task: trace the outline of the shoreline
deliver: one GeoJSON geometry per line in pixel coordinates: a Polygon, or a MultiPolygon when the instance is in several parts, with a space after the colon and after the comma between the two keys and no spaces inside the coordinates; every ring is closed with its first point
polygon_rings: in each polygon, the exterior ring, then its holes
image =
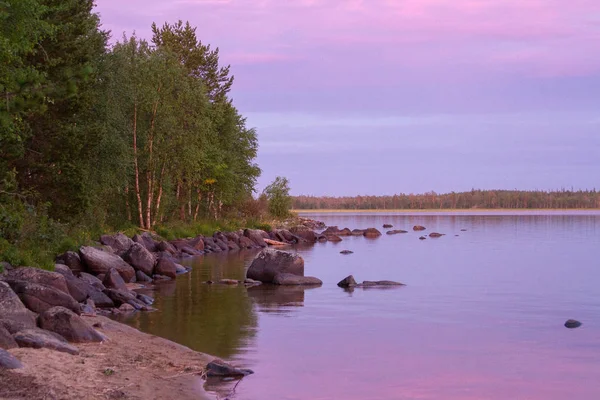
{"type": "Polygon", "coordinates": [[[77,356],[48,349],[39,349],[20,347],[8,351],[22,361],[24,368],[9,370],[0,369],[0,398],[5,399],[40,398],[49,399],[99,399],[125,398],[129,399],[176,398],[184,400],[201,399],[214,399],[203,389],[204,381],[201,376],[206,365],[217,357],[195,351],[167,339],[145,333],[127,325],[103,316],[81,316],[90,325],[100,323],[101,327],[97,329],[107,336],[109,340],[97,343],[77,343],[80,352],[77,356]]]}
{"type": "Polygon", "coordinates": [[[584,208],[562,209],[555,209],[535,208],[537,209],[519,208],[512,209],[504,208],[491,208],[487,209],[481,208],[476,209],[359,209],[355,210],[345,209],[316,209],[312,210],[306,209],[294,209],[290,211],[298,215],[309,214],[340,213],[404,213],[408,214],[425,213],[470,213],[493,212],[515,212],[519,213],[538,212],[551,212],[555,213],[562,212],[600,212],[600,208],[584,208]]]}

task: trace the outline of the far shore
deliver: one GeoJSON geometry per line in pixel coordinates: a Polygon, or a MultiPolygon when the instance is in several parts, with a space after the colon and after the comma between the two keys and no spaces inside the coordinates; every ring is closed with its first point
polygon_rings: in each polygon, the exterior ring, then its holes
{"type": "Polygon", "coordinates": [[[544,211],[557,212],[590,211],[600,212],[600,208],[570,208],[566,209],[560,208],[491,208],[477,208],[475,209],[292,209],[291,212],[298,214],[329,213],[385,213],[389,212],[400,213],[441,213],[454,212],[458,213],[481,212],[546,212],[544,211]]]}

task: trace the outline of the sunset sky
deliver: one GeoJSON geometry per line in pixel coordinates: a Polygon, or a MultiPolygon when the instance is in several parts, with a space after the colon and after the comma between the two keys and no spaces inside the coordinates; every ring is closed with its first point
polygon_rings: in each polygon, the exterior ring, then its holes
{"type": "Polygon", "coordinates": [[[477,188],[529,189],[600,188],[600,0],[338,0],[96,0],[104,29],[111,30],[115,42],[124,32],[150,39],[150,24],[190,20],[202,42],[219,47],[222,63],[230,64],[235,80],[232,96],[237,107],[258,132],[260,147],[258,162],[263,170],[259,190],[279,175],[290,178],[293,194],[340,195],[462,191],[477,188]]]}

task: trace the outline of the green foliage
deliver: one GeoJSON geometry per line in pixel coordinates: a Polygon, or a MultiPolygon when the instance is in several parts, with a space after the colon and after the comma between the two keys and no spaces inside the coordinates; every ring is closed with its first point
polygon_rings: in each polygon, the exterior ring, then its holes
{"type": "Polygon", "coordinates": [[[284,177],[277,177],[270,185],[265,188],[263,193],[265,194],[268,200],[268,209],[272,216],[279,218],[284,218],[288,216],[292,203],[292,199],[289,193],[290,189],[288,179],[284,177]]]}

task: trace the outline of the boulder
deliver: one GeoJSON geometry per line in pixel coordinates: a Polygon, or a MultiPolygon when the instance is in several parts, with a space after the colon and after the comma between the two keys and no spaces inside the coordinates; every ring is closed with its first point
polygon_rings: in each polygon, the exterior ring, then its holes
{"type": "Polygon", "coordinates": [[[119,256],[102,251],[92,247],[83,246],[80,250],[81,257],[86,266],[87,270],[97,275],[100,274],[105,274],[109,269],[114,268],[117,270],[125,282],[130,282],[135,275],[135,271],[133,267],[128,264],[122,259],[119,256]]]}
{"type": "MultiPolygon", "coordinates": [[[[24,327],[36,327],[36,315],[25,307],[25,306],[17,294],[13,290],[7,282],[0,281],[0,319],[3,321],[15,321],[14,323],[24,327]]],[[[5,326],[7,330],[13,333],[10,328],[5,326]]]]}
{"type": "Polygon", "coordinates": [[[80,311],[79,304],[71,295],[58,290],[52,287],[30,282],[20,281],[10,281],[9,283],[14,292],[17,294],[25,306],[36,313],[41,313],[55,306],[62,306],[69,309],[78,314],[80,311]]]}
{"type": "Polygon", "coordinates": [[[236,368],[230,365],[219,359],[215,359],[206,365],[206,373],[207,377],[240,377],[248,375],[253,374],[253,371],[249,369],[242,369],[236,368]]]}
{"type": "Polygon", "coordinates": [[[41,348],[46,348],[75,355],[79,354],[79,349],[76,347],[70,344],[63,338],[59,335],[42,329],[35,328],[33,329],[29,329],[23,330],[15,334],[14,338],[20,347],[41,348]]]}
{"type": "Polygon", "coordinates": [[[291,285],[322,285],[322,281],[318,278],[307,276],[299,276],[294,274],[286,273],[278,273],[274,278],[272,282],[273,284],[278,285],[290,286],[291,285]]]}
{"type": "Polygon", "coordinates": [[[75,277],[69,268],[65,265],[57,264],[55,267],[55,271],[63,275],[66,281],[69,293],[73,298],[79,302],[85,301],[88,297],[90,291],[97,289],[82,279],[75,277]]]}
{"type": "Polygon", "coordinates": [[[143,272],[147,275],[151,275],[153,271],[156,260],[153,254],[143,245],[139,243],[133,243],[130,248],[124,256],[124,260],[130,264],[135,270],[139,270],[143,272]]]}
{"type": "Polygon", "coordinates": [[[124,313],[128,313],[135,312],[136,310],[134,307],[129,304],[125,303],[123,303],[118,309],[119,312],[124,313]]]}
{"type": "Polygon", "coordinates": [[[68,251],[60,255],[56,258],[56,262],[60,264],[66,265],[74,272],[72,273],[78,274],[85,270],[78,253],[72,251],[68,251]]]}
{"type": "Polygon", "coordinates": [[[290,228],[290,232],[297,237],[304,241],[311,243],[315,243],[317,240],[317,234],[313,231],[305,227],[301,226],[298,226],[290,228]]]}
{"type": "Polygon", "coordinates": [[[336,234],[339,236],[351,236],[353,235],[352,231],[348,228],[345,228],[341,230],[336,234]]]}
{"type": "Polygon", "coordinates": [[[229,240],[227,243],[228,248],[230,251],[239,250],[240,248],[239,246],[236,242],[229,240]]]}
{"type": "Polygon", "coordinates": [[[421,236],[420,235],[419,240],[426,240],[426,237],[425,236],[421,236]]]}
{"type": "Polygon", "coordinates": [[[5,350],[1,349],[0,350],[0,369],[16,369],[23,368],[23,366],[21,362],[11,354],[5,350]]]}
{"type": "Polygon", "coordinates": [[[89,294],[89,300],[93,301],[96,307],[101,308],[111,308],[115,306],[115,305],[112,299],[107,296],[103,291],[91,291],[89,294]]]}
{"type": "Polygon", "coordinates": [[[118,233],[114,235],[102,235],[100,238],[100,242],[104,245],[110,246],[116,254],[121,255],[125,254],[133,244],[133,240],[128,237],[122,233],[118,233]]]}
{"type": "Polygon", "coordinates": [[[301,256],[283,251],[270,249],[263,249],[256,257],[248,269],[246,276],[248,278],[260,281],[264,283],[272,283],[276,275],[282,273],[288,273],[300,276],[304,276],[304,261],[301,256]]]}
{"type": "Polygon", "coordinates": [[[248,238],[244,236],[243,236],[239,238],[239,244],[240,248],[247,249],[248,249],[256,247],[256,246],[253,242],[253,241],[248,238]]]}
{"type": "Polygon", "coordinates": [[[222,251],[220,247],[216,244],[215,240],[211,237],[205,237],[203,240],[205,248],[205,251],[220,252],[222,251]]]}
{"type": "Polygon", "coordinates": [[[375,228],[369,228],[363,231],[365,232],[363,233],[364,237],[369,238],[376,238],[380,236],[381,236],[381,232],[375,228]]]}
{"type": "Polygon", "coordinates": [[[103,337],[84,321],[81,317],[69,310],[63,307],[53,307],[40,314],[38,320],[40,328],[59,334],[70,342],[80,343],[91,342],[99,342],[103,341],[103,337]]]}
{"type": "Polygon", "coordinates": [[[6,329],[12,336],[16,333],[21,330],[32,328],[35,328],[37,324],[37,316],[33,313],[31,313],[33,320],[28,320],[22,321],[24,320],[10,319],[0,319],[0,327],[6,329]]]}
{"type": "Polygon", "coordinates": [[[348,276],[339,282],[338,282],[337,286],[344,288],[353,287],[357,285],[357,283],[354,278],[353,275],[350,275],[348,276]]]}
{"type": "Polygon", "coordinates": [[[331,234],[327,235],[326,234],[327,241],[332,242],[341,242],[342,240],[342,238],[337,235],[331,234]]]}
{"type": "Polygon", "coordinates": [[[205,250],[205,246],[204,237],[202,236],[197,236],[197,237],[188,241],[188,246],[198,251],[203,251],[205,250]]]}
{"type": "Polygon", "coordinates": [[[141,271],[137,270],[139,271],[136,271],[136,281],[142,283],[147,282],[151,282],[152,280],[152,278],[141,271]]]}
{"type": "Polygon", "coordinates": [[[267,245],[264,240],[265,238],[263,234],[266,234],[266,235],[268,239],[268,233],[267,235],[266,232],[256,229],[245,229],[244,232],[244,236],[248,238],[256,245],[260,247],[267,247],[267,245]]]}
{"type": "Polygon", "coordinates": [[[582,324],[581,322],[573,319],[570,319],[566,321],[564,325],[567,328],[572,329],[580,327],[582,324]]]}
{"type": "Polygon", "coordinates": [[[392,235],[399,234],[408,233],[407,231],[403,230],[391,230],[386,232],[387,235],[392,235]]]}
{"type": "Polygon", "coordinates": [[[116,269],[112,268],[105,274],[105,276],[103,281],[103,285],[107,288],[111,288],[121,290],[127,290],[126,284],[116,269]]]}
{"type": "Polygon", "coordinates": [[[13,338],[11,334],[5,327],[1,326],[0,327],[0,349],[9,349],[14,348],[19,346],[13,338]]]}
{"type": "Polygon", "coordinates": [[[414,227],[413,225],[413,230],[416,231],[423,231],[427,229],[424,226],[416,225],[414,227]]]}
{"type": "Polygon", "coordinates": [[[383,228],[388,229],[393,227],[393,225],[391,224],[383,224],[383,228]]]}
{"type": "Polygon", "coordinates": [[[102,282],[102,280],[97,277],[87,273],[83,272],[80,276],[80,279],[90,285],[96,289],[100,291],[104,290],[105,288],[102,282]]]}
{"type": "Polygon", "coordinates": [[[21,267],[4,273],[0,279],[5,281],[14,280],[30,282],[52,287],[69,295],[69,292],[66,281],[63,275],[57,272],[53,272],[31,267],[21,267]]]}
{"type": "Polygon", "coordinates": [[[125,303],[133,306],[136,310],[140,310],[144,309],[146,305],[137,299],[136,295],[131,292],[122,290],[110,289],[105,289],[104,292],[114,303],[118,307],[125,303]]]}
{"type": "Polygon", "coordinates": [[[439,233],[435,232],[433,232],[429,234],[429,237],[432,238],[438,238],[443,236],[444,234],[439,233]]]}
{"type": "Polygon", "coordinates": [[[135,235],[132,239],[134,243],[137,243],[141,245],[151,252],[155,252],[157,249],[157,243],[148,232],[145,232],[140,235],[135,235]]]}
{"type": "Polygon", "coordinates": [[[365,231],[360,229],[355,229],[353,230],[352,231],[352,235],[355,236],[363,236],[365,231]]]}
{"type": "Polygon", "coordinates": [[[221,251],[228,251],[229,249],[229,247],[226,242],[223,241],[219,239],[215,238],[214,241],[216,246],[220,248],[221,251]]]}
{"type": "Polygon", "coordinates": [[[173,255],[177,253],[177,249],[171,243],[164,241],[162,241],[158,243],[156,247],[158,251],[165,252],[167,252],[173,255]]]}
{"type": "Polygon", "coordinates": [[[170,278],[175,279],[177,275],[177,269],[175,264],[172,260],[165,258],[160,258],[157,263],[154,269],[154,273],[157,275],[161,275],[166,276],[170,278]]]}
{"type": "Polygon", "coordinates": [[[139,293],[137,293],[136,296],[137,299],[143,303],[147,305],[151,305],[154,303],[154,299],[152,297],[139,293]]]}
{"type": "Polygon", "coordinates": [[[338,226],[329,226],[321,233],[325,235],[332,234],[338,234],[339,230],[338,226]]]}
{"type": "Polygon", "coordinates": [[[343,250],[339,253],[345,255],[353,254],[355,252],[348,250],[343,250]]]}

